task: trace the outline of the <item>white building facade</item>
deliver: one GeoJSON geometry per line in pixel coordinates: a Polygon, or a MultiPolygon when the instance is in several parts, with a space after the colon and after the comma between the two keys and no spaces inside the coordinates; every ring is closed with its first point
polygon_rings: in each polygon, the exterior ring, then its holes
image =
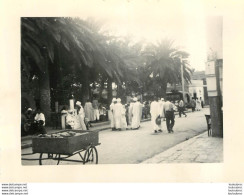
{"type": "Polygon", "coordinates": [[[205,87],[203,83],[203,80],[193,80],[192,80],[190,85],[189,83],[189,90],[190,96],[196,98],[200,99],[200,96],[201,98],[204,102],[204,87],[205,87]]]}

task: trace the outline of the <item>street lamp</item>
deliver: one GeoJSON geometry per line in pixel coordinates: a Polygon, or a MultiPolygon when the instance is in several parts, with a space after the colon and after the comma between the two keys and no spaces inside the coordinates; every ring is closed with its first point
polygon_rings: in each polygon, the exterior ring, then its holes
{"type": "Polygon", "coordinates": [[[183,67],[183,63],[182,56],[180,56],[181,70],[181,77],[182,89],[183,101],[185,96],[184,84],[184,80],[183,71],[184,71],[183,67]]]}

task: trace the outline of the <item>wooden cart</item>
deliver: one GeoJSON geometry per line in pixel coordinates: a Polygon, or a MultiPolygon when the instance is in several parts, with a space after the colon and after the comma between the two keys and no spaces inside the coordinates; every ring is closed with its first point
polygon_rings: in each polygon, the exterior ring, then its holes
{"type": "MultiPolygon", "coordinates": [[[[64,137],[60,138],[56,137],[32,137],[32,147],[33,153],[30,154],[40,153],[39,159],[34,159],[22,158],[22,160],[39,160],[39,165],[58,165],[61,161],[80,162],[84,164],[90,163],[93,164],[98,164],[98,154],[96,146],[101,144],[97,141],[99,140],[98,131],[73,130],[62,130],[54,134],[72,131],[80,134],[76,136],[64,137]],[[81,160],[68,159],[68,158],[73,156],[78,154],[81,160]]],[[[27,155],[31,155],[29,154],[24,154],[21,156],[27,155]]]]}

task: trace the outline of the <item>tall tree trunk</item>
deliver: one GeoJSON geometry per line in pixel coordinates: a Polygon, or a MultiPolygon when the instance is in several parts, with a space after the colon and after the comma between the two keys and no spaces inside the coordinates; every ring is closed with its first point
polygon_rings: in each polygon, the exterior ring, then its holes
{"type": "Polygon", "coordinates": [[[102,91],[103,93],[105,79],[102,79],[101,84],[100,90],[99,93],[99,100],[103,99],[102,98],[102,91]]]}
{"type": "MultiPolygon", "coordinates": [[[[42,74],[41,74],[39,82],[40,92],[40,107],[45,116],[46,122],[47,126],[48,125],[50,124],[51,112],[51,101],[50,88],[49,71],[47,67],[46,69],[46,71],[42,74]]],[[[47,64],[45,65],[47,66],[47,64]]]]}
{"type": "Polygon", "coordinates": [[[161,81],[161,97],[166,98],[167,85],[167,81],[163,81],[162,83],[161,81]]]}
{"type": "Polygon", "coordinates": [[[121,98],[122,100],[123,93],[121,84],[117,83],[117,97],[121,98]]]}
{"type": "Polygon", "coordinates": [[[107,91],[108,89],[108,99],[107,100],[109,106],[112,100],[112,79],[110,78],[108,78],[107,91]]]}
{"type": "Polygon", "coordinates": [[[47,54],[45,49],[42,50],[43,54],[44,60],[43,58],[44,63],[43,64],[44,68],[44,72],[41,73],[39,78],[40,96],[40,107],[45,116],[45,121],[46,125],[49,125],[51,121],[50,122],[51,116],[51,102],[50,85],[50,81],[48,61],[47,54]]]}
{"type": "Polygon", "coordinates": [[[90,71],[88,67],[84,67],[83,76],[82,91],[82,100],[83,106],[87,100],[88,99],[90,98],[90,87],[89,74],[90,72],[88,71],[90,71]]]}

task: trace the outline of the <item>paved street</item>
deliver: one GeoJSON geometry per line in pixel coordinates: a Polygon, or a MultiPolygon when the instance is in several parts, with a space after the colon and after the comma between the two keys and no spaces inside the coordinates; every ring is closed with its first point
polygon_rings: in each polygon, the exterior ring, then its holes
{"type": "Polygon", "coordinates": [[[222,138],[214,137],[208,137],[207,131],[193,138],[179,144],[153,157],[142,162],[143,163],[151,164],[158,163],[219,163],[223,162],[223,140],[222,138]]]}
{"type": "MultiPolygon", "coordinates": [[[[156,155],[165,151],[180,143],[189,139],[206,131],[206,120],[204,115],[205,113],[209,114],[209,110],[210,109],[206,108],[201,111],[196,112],[192,113],[187,113],[188,117],[186,119],[185,117],[179,118],[177,114],[175,119],[176,123],[174,128],[175,134],[168,134],[166,130],[166,125],[163,121],[163,133],[154,134],[151,126],[151,122],[147,122],[141,123],[141,128],[138,130],[133,130],[115,131],[107,130],[99,132],[99,141],[101,145],[97,147],[99,159],[99,164],[127,164],[140,163],[155,156],[156,155]]],[[[37,165],[39,161],[22,161],[22,165],[37,165]]],[[[28,153],[32,151],[30,147],[22,150],[22,153],[28,153]]],[[[28,158],[38,158],[40,155],[31,155],[33,156],[28,156],[28,158]]],[[[69,162],[62,162],[59,164],[72,164],[69,162]]],[[[79,155],[72,157],[74,159],[79,159],[79,155]]]]}

